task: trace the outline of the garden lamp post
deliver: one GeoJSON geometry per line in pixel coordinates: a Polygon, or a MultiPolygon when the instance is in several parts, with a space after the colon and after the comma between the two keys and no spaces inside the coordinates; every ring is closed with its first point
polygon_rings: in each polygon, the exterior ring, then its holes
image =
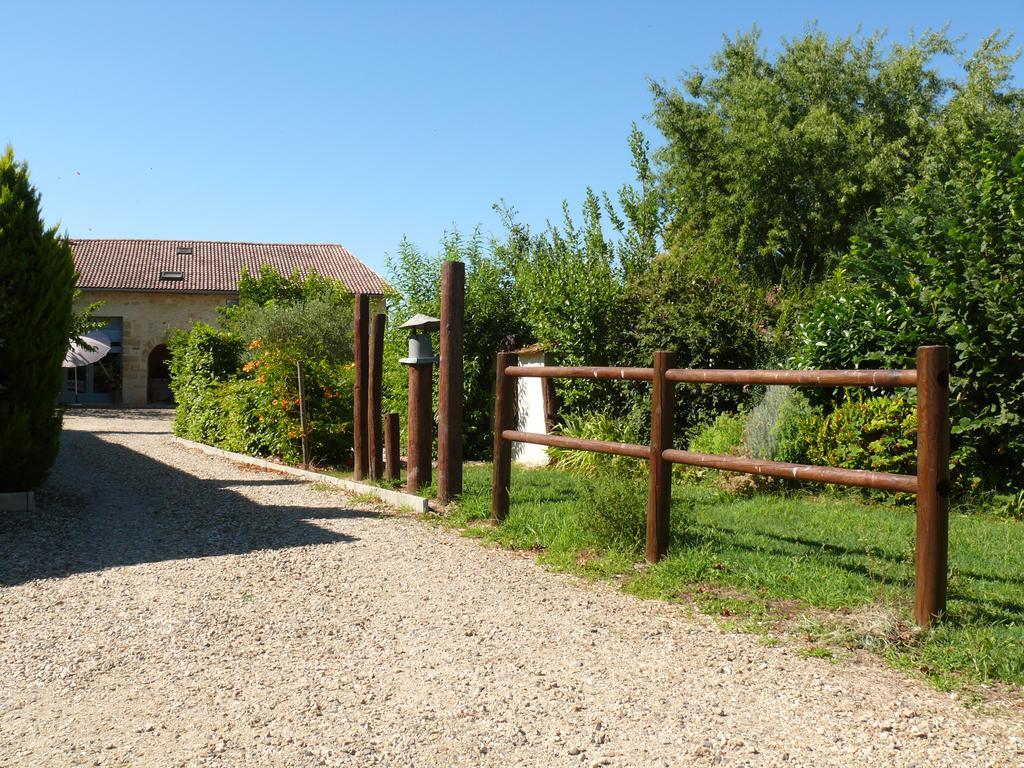
{"type": "Polygon", "coordinates": [[[409,329],[408,357],[400,359],[399,363],[409,365],[408,384],[408,441],[407,492],[414,492],[431,482],[432,430],[432,368],[439,361],[433,352],[430,333],[440,329],[440,319],[418,313],[399,327],[409,329]]]}

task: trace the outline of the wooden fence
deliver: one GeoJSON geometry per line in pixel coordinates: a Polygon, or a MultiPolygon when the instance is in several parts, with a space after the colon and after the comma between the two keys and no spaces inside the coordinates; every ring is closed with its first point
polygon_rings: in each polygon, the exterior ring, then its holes
{"type": "Polygon", "coordinates": [[[915,620],[925,628],[945,613],[947,581],[949,472],[949,349],[943,346],[918,347],[915,370],[756,370],[678,369],[673,352],[656,352],[653,368],[518,366],[514,353],[499,353],[497,361],[492,503],[492,518],[496,523],[506,518],[509,509],[512,442],[521,442],[644,459],[650,463],[646,534],[646,557],[653,563],[664,556],[668,548],[672,464],[682,464],[798,480],[864,487],[917,494],[915,569],[915,620]],[[848,387],[917,387],[918,462],[916,475],[892,474],[698,453],[673,448],[675,397],[674,390],[676,383],[848,387]],[[642,381],[652,383],[651,440],[648,446],[516,431],[512,422],[516,379],[522,377],[642,381]]]}

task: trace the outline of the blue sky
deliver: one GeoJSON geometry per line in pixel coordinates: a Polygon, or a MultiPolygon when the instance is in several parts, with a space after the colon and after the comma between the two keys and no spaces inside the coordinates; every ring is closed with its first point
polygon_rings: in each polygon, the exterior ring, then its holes
{"type": "MultiPolygon", "coordinates": [[[[705,65],[725,35],[759,24],[769,50],[813,21],[832,35],[886,28],[894,40],[948,23],[969,47],[998,27],[1024,45],[1024,6],[1020,0],[826,3],[702,2],[466,3],[216,2],[49,2],[45,0],[2,0],[4,89],[0,105],[0,144],[11,142],[18,156],[28,161],[48,219],[76,237],[142,237],[294,242],[340,242],[380,272],[403,235],[433,251],[444,229],[482,224],[485,233],[500,231],[491,205],[503,198],[533,227],[559,216],[562,198],[578,203],[586,186],[612,191],[631,178],[626,138],[633,120],[650,130],[648,78],[669,82],[692,67],[705,65]]],[[[1014,76],[1024,83],[1024,66],[1019,61],[1014,76]]]]}

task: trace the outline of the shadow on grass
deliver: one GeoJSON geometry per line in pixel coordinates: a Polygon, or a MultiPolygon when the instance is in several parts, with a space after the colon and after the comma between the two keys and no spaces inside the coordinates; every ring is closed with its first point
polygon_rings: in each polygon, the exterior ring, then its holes
{"type": "Polygon", "coordinates": [[[255,503],[234,489],[249,486],[290,486],[298,483],[270,473],[254,472],[252,478],[236,479],[239,470],[224,462],[203,459],[214,472],[224,471],[222,478],[202,479],[120,444],[106,441],[89,432],[68,430],[62,434],[60,454],[50,480],[37,492],[37,511],[0,517],[0,585],[10,586],[37,579],[53,578],[118,566],[321,544],[352,542],[354,537],[325,529],[310,521],[378,516],[370,511],[255,503]]]}
{"type": "MultiPolygon", "coordinates": [[[[872,545],[854,548],[804,536],[795,536],[755,529],[740,529],[718,523],[712,527],[673,531],[672,552],[684,558],[687,550],[709,548],[726,556],[731,549],[781,561],[788,560],[817,561],[831,569],[840,570],[871,583],[897,587],[911,596],[915,586],[912,553],[902,556],[872,545]],[[759,537],[765,542],[759,545],[742,539],[759,537]],[[885,568],[885,563],[898,568],[898,572],[885,568]]],[[[955,569],[951,576],[947,593],[950,609],[946,622],[952,626],[984,624],[1000,624],[1024,620],[1024,590],[1020,590],[1021,599],[1007,599],[1005,594],[993,594],[982,582],[992,582],[1013,587],[1024,587],[1024,580],[977,574],[969,570],[955,569]]]]}

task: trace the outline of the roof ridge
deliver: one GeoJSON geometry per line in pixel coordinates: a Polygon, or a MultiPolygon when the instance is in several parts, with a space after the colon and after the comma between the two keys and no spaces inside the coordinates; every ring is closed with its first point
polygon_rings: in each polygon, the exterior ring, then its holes
{"type": "Polygon", "coordinates": [[[226,245],[252,245],[275,246],[298,246],[302,247],[317,246],[335,246],[348,251],[346,247],[340,243],[322,242],[266,242],[234,240],[175,239],[161,238],[105,238],[69,237],[68,239],[75,242],[105,242],[128,243],[200,243],[226,245]]]}

